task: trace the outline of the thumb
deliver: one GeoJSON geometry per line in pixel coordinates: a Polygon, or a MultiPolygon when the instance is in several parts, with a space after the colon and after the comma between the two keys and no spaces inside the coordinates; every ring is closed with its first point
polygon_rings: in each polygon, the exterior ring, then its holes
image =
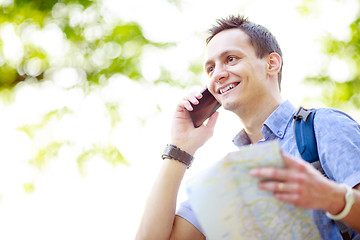
{"type": "Polygon", "coordinates": [[[303,167],[304,163],[304,161],[302,160],[297,160],[296,158],[289,154],[283,152],[281,153],[285,166],[288,168],[294,168],[299,169],[303,167]]]}

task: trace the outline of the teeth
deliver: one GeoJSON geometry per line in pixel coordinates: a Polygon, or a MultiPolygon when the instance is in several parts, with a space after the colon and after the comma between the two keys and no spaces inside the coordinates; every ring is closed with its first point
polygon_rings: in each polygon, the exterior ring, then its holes
{"type": "Polygon", "coordinates": [[[222,89],[220,89],[220,94],[221,94],[235,87],[237,85],[233,84],[231,84],[222,89]]]}

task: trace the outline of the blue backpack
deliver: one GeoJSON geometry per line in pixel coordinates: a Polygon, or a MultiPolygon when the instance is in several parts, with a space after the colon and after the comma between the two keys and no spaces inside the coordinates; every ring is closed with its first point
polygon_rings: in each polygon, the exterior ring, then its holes
{"type": "MultiPolygon", "coordinates": [[[[327,176],[322,167],[319,158],[317,148],[317,144],[314,129],[314,117],[316,113],[316,109],[307,109],[300,107],[297,112],[293,117],[295,121],[294,126],[296,142],[299,152],[304,160],[310,163],[319,171],[326,177],[327,176]]],[[[346,225],[339,221],[335,221],[336,224],[344,240],[352,240],[349,233],[350,229],[346,225]]]]}

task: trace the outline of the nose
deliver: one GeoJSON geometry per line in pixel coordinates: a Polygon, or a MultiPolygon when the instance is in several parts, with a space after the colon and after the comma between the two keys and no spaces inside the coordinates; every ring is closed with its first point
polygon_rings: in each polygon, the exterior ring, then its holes
{"type": "Polygon", "coordinates": [[[226,71],[225,67],[224,67],[220,65],[219,65],[215,67],[213,74],[213,81],[220,83],[225,80],[228,76],[228,71],[226,71]]]}

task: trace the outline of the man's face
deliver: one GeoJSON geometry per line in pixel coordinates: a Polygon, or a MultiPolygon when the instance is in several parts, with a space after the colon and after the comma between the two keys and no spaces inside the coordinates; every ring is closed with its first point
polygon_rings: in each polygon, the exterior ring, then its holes
{"type": "Polygon", "coordinates": [[[250,107],[267,94],[266,88],[267,70],[267,57],[262,58],[258,58],[252,45],[250,44],[248,35],[239,29],[229,29],[221,32],[214,36],[207,46],[207,55],[205,63],[205,71],[210,79],[209,90],[222,105],[226,109],[236,112],[238,108],[250,107]]]}

